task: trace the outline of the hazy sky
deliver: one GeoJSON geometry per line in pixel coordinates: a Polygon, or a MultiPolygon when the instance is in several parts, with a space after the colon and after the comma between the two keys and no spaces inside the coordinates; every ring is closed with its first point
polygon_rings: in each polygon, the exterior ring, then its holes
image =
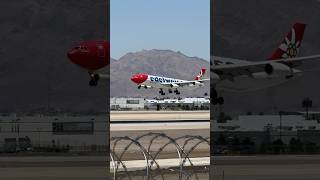
{"type": "Polygon", "coordinates": [[[118,59],[119,58],[129,52],[134,52],[142,50],[157,49],[169,49],[182,52],[188,56],[195,56],[209,60],[210,52],[210,0],[111,0],[111,19],[110,23],[111,29],[111,57],[118,59]]]}

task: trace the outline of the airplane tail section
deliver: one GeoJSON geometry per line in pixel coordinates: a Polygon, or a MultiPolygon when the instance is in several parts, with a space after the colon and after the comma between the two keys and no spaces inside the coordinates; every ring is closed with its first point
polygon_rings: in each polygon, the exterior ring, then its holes
{"type": "Polygon", "coordinates": [[[295,23],[292,28],[287,34],[287,35],[280,45],[277,49],[272,55],[269,59],[269,60],[273,60],[287,58],[291,58],[296,57],[299,51],[303,37],[306,24],[300,23],[295,23]]]}
{"type": "Polygon", "coordinates": [[[202,68],[198,75],[193,79],[196,80],[201,80],[203,77],[206,71],[206,69],[204,68],[202,68]]]}

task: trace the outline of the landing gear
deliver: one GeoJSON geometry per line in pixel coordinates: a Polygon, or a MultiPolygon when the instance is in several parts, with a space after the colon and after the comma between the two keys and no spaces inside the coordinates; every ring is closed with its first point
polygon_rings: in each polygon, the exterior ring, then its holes
{"type": "Polygon", "coordinates": [[[217,91],[213,88],[212,87],[210,94],[211,92],[211,98],[213,99],[217,99],[218,95],[217,91]]]}
{"type": "Polygon", "coordinates": [[[165,95],[165,92],[164,94],[163,89],[160,89],[159,93],[162,95],[165,95]]]}
{"type": "Polygon", "coordinates": [[[181,93],[177,90],[179,89],[175,89],[174,91],[172,89],[168,89],[168,91],[170,94],[174,92],[174,93],[178,95],[181,93]]]}
{"type": "Polygon", "coordinates": [[[90,80],[89,83],[90,86],[97,86],[97,81],[93,80],[90,80]]]}
{"type": "Polygon", "coordinates": [[[216,90],[214,89],[212,89],[211,93],[212,101],[213,106],[214,105],[218,105],[216,104],[222,105],[224,102],[224,98],[222,97],[218,97],[218,94],[216,90]]]}
{"type": "Polygon", "coordinates": [[[89,85],[92,86],[97,86],[98,84],[98,82],[100,78],[99,74],[91,73],[89,71],[89,73],[91,80],[89,81],[89,85]]]}
{"type": "Polygon", "coordinates": [[[218,105],[216,104],[222,105],[224,102],[224,98],[223,97],[219,97],[215,99],[213,99],[213,103],[212,101],[213,105],[218,105]]]}
{"type": "Polygon", "coordinates": [[[181,93],[177,90],[179,89],[175,89],[174,92],[178,95],[181,93]]]}
{"type": "Polygon", "coordinates": [[[139,84],[138,89],[141,89],[141,85],[140,86],[139,84]]]}

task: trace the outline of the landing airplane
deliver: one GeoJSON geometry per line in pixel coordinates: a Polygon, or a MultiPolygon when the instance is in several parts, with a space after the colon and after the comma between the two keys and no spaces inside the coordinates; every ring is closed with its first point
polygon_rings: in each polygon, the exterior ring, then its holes
{"type": "Polygon", "coordinates": [[[184,80],[159,76],[150,75],[142,73],[133,75],[131,78],[132,81],[138,85],[138,89],[142,88],[142,87],[146,89],[153,88],[158,88],[160,89],[159,93],[162,95],[165,95],[165,92],[162,90],[167,88],[169,93],[175,92],[178,96],[181,92],[177,89],[180,88],[187,88],[191,89],[203,86],[205,81],[209,81],[211,79],[203,79],[204,73],[205,75],[206,69],[202,68],[198,75],[193,79],[195,80],[184,80]]]}
{"type": "Polygon", "coordinates": [[[106,66],[109,65],[110,61],[110,46],[108,41],[104,40],[93,40],[91,41],[84,41],[79,43],[74,47],[70,50],[68,51],[67,55],[70,60],[75,64],[76,64],[85,69],[89,72],[90,78],[89,85],[92,86],[97,86],[98,82],[99,79],[104,78],[108,78],[108,76],[103,74],[97,73],[97,70],[101,69],[106,66]]]}
{"type": "Polygon", "coordinates": [[[293,78],[302,73],[302,71],[295,68],[302,64],[302,62],[309,60],[316,60],[320,59],[320,55],[316,55],[300,57],[297,57],[302,40],[306,24],[300,23],[295,23],[292,28],[287,34],[285,38],[273,54],[267,60],[254,62],[252,61],[243,60],[221,57],[213,56],[211,62],[211,78],[211,96],[213,104],[224,104],[224,98],[218,95],[218,91],[222,90],[229,91],[244,91],[251,90],[258,84],[262,85],[271,84],[275,84],[283,82],[293,78]],[[248,87],[249,84],[253,87],[248,87]]]}

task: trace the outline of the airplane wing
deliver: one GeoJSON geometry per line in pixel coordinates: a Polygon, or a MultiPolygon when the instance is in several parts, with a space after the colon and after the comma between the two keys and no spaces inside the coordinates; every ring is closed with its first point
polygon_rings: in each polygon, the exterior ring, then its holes
{"type": "Polygon", "coordinates": [[[169,88],[175,88],[187,86],[194,85],[198,85],[196,84],[202,83],[206,81],[210,81],[210,79],[200,79],[202,80],[186,81],[182,82],[168,83],[164,83],[160,84],[162,85],[169,88]]]}
{"type": "MultiPolygon", "coordinates": [[[[244,75],[251,76],[253,73],[265,71],[266,65],[285,65],[289,68],[295,67],[301,64],[302,62],[310,60],[320,60],[320,55],[315,55],[311,56],[308,56],[292,58],[273,60],[262,61],[252,62],[245,60],[236,60],[239,61],[244,62],[246,63],[242,63],[238,64],[238,63],[222,65],[215,65],[211,66],[211,72],[213,72],[219,75],[220,79],[231,79],[234,77],[244,75]]],[[[219,60],[220,59],[225,61],[225,60],[229,58],[217,57],[216,56],[212,58],[215,60],[219,60]]],[[[235,62],[233,61],[237,59],[230,59],[230,62],[235,62]]]]}

